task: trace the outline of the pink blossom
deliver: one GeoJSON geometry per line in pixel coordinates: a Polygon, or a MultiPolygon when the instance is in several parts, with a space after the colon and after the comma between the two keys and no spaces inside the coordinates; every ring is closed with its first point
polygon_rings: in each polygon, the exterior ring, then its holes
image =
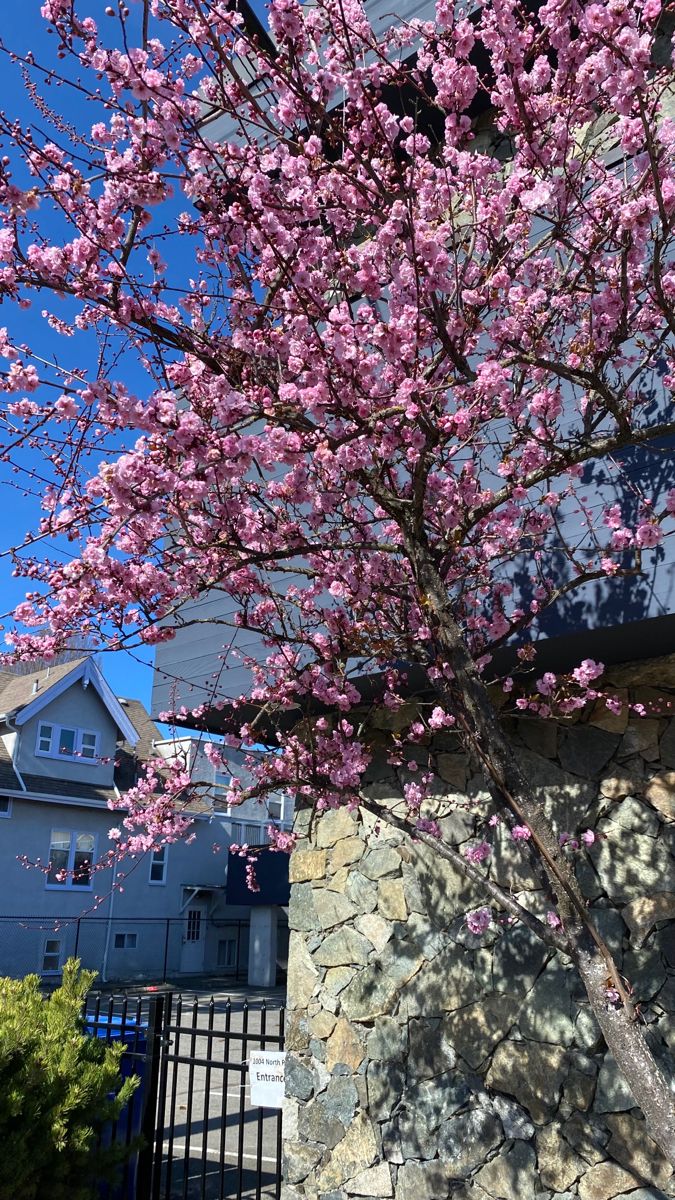
{"type": "Polygon", "coordinates": [[[470,863],[478,864],[482,862],[490,856],[491,852],[491,847],[486,841],[481,842],[463,849],[463,855],[470,863]]]}
{"type": "Polygon", "coordinates": [[[526,825],[516,825],[511,828],[510,833],[513,840],[529,840],[532,836],[531,830],[526,825]]]}
{"type": "Polygon", "coordinates": [[[466,923],[471,933],[478,936],[482,935],[487,929],[491,923],[492,917],[491,911],[487,906],[471,911],[466,914],[466,923]]]}

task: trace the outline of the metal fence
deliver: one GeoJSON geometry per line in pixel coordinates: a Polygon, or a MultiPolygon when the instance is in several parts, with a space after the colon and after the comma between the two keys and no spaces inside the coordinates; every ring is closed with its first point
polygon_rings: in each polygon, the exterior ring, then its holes
{"type": "Polygon", "coordinates": [[[71,956],[80,958],[83,967],[95,970],[102,981],[146,981],[163,982],[181,974],[204,975],[239,980],[247,978],[250,921],[200,916],[199,926],[187,912],[183,917],[144,918],[79,916],[0,916],[0,975],[21,976],[30,973],[40,974],[46,983],[58,982],[64,962],[71,956]]]}
{"type": "Polygon", "coordinates": [[[125,1071],[140,1074],[142,1082],[127,1110],[108,1134],[127,1143],[140,1131],[144,1138],[144,1148],[125,1168],[124,1180],[112,1191],[109,1200],[241,1200],[279,1200],[281,1192],[281,1111],[251,1105],[248,1065],[252,1051],[284,1048],[284,1009],[257,1003],[177,998],[169,994],[135,999],[89,997],[85,1017],[89,1030],[107,1039],[120,1039],[129,1047],[122,1060],[125,1071]]]}

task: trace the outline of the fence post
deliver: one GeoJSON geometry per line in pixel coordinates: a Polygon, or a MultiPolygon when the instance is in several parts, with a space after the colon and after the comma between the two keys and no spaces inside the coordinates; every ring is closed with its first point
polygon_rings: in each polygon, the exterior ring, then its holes
{"type": "Polygon", "coordinates": [[[81,919],[79,916],[76,921],[76,933],[74,950],[73,957],[77,959],[78,953],[80,934],[80,927],[81,919]]]}
{"type": "Polygon", "coordinates": [[[136,1195],[137,1200],[145,1200],[150,1196],[153,1173],[160,1061],[163,1043],[164,1025],[164,996],[150,997],[148,1017],[147,1046],[144,1066],[145,1081],[141,1132],[145,1143],[139,1152],[137,1176],[136,1195]]]}
{"type": "Polygon", "coordinates": [[[170,924],[171,918],[166,918],[165,937],[164,950],[163,971],[162,982],[166,983],[167,977],[168,956],[169,946],[170,924]]]}

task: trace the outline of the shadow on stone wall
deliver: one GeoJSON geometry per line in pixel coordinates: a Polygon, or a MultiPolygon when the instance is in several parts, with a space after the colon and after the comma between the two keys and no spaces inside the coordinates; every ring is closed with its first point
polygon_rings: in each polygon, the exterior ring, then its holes
{"type": "MultiPolygon", "coordinates": [[[[628,1194],[635,1200],[666,1200],[671,1171],[646,1133],[643,1121],[604,1043],[574,969],[521,926],[495,925],[481,938],[468,932],[465,912],[484,903],[484,897],[432,851],[412,845],[386,826],[377,835],[342,811],[324,815],[292,857],[291,938],[286,1130],[286,1198],[395,1197],[401,1200],[572,1200],[607,1200],[628,1194]]],[[[519,720],[509,730],[560,831],[598,830],[598,842],[573,857],[593,914],[642,1004],[647,1038],[667,1071],[675,1077],[672,1056],[675,1003],[675,905],[674,868],[675,724],[658,709],[674,697],[650,696],[655,714],[639,723],[596,713],[607,728],[589,723],[561,729],[519,720]]],[[[458,846],[473,835],[476,811],[485,813],[489,798],[465,755],[453,754],[450,742],[437,756],[445,836],[458,846]]],[[[512,880],[524,901],[541,915],[545,904],[522,849],[500,832],[489,869],[503,882],[512,880]]],[[[384,768],[372,785],[380,798],[395,794],[384,768]]]]}

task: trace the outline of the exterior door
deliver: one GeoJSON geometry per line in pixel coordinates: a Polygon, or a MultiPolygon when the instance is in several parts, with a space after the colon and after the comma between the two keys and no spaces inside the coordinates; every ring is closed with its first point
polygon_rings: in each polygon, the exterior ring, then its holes
{"type": "Polygon", "coordinates": [[[184,915],[184,919],[180,969],[182,973],[191,974],[198,974],[204,971],[204,962],[207,915],[207,907],[205,903],[196,902],[189,905],[184,915]]]}

